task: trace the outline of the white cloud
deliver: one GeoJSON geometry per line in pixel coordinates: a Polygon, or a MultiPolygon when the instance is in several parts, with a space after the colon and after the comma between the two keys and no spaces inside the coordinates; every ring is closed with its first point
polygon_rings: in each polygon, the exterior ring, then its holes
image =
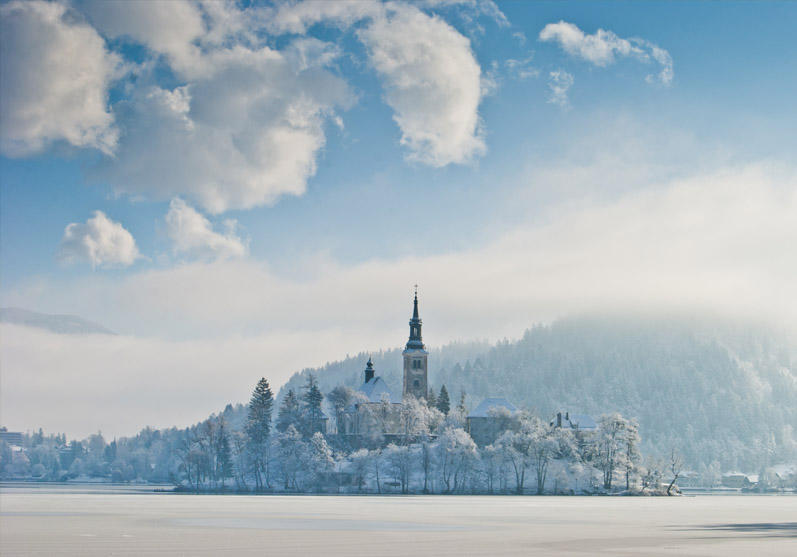
{"type": "Polygon", "coordinates": [[[303,35],[314,25],[321,23],[330,23],[342,28],[347,28],[360,21],[380,15],[383,11],[383,5],[378,0],[363,0],[352,2],[333,2],[326,0],[308,0],[296,2],[282,2],[273,7],[264,10],[262,19],[268,31],[275,34],[281,34],[290,33],[303,35]]]}
{"type": "MultiPolygon", "coordinates": [[[[121,332],[137,331],[183,338],[286,331],[335,329],[389,331],[401,338],[406,308],[395,296],[417,280],[422,286],[433,345],[460,337],[516,335],[533,322],[577,311],[641,306],[727,309],[776,316],[787,322],[797,321],[797,287],[794,282],[797,259],[783,247],[797,242],[797,178],[794,171],[762,163],[681,177],[642,192],[635,191],[587,206],[561,206],[485,245],[461,252],[390,260],[375,259],[348,267],[322,258],[298,276],[253,260],[185,264],[173,269],[152,269],[117,280],[96,275],[69,285],[38,284],[5,296],[5,304],[81,315],[121,332]]],[[[565,185],[590,178],[582,167],[546,176],[565,185]]],[[[342,351],[359,350],[361,341],[354,335],[353,346],[342,351]]],[[[532,180],[538,188],[547,174],[541,174],[532,180]]]]}
{"type": "Polygon", "coordinates": [[[301,195],[316,169],[316,158],[325,141],[324,123],[335,117],[337,107],[348,107],[354,97],[345,82],[324,67],[334,59],[337,49],[314,39],[301,39],[281,52],[265,46],[255,49],[239,46],[214,50],[204,55],[200,73],[192,71],[187,85],[170,90],[155,86],[139,89],[118,113],[125,130],[115,159],[105,161],[98,171],[99,177],[106,179],[119,191],[145,194],[157,198],[184,196],[213,213],[270,204],[283,195],[301,195]]]}
{"type": "Polygon", "coordinates": [[[508,59],[505,61],[505,65],[510,75],[515,78],[521,80],[538,77],[540,73],[539,69],[535,68],[532,64],[533,54],[522,60],[514,59],[508,59]]]}
{"type": "Polygon", "coordinates": [[[103,40],[94,29],[71,16],[63,3],[31,1],[8,3],[0,6],[0,65],[2,72],[0,83],[0,149],[6,156],[25,156],[39,153],[53,142],[63,140],[75,146],[96,148],[106,153],[113,151],[117,141],[117,132],[112,114],[107,109],[108,88],[121,62],[117,56],[107,51],[103,40]]]}
{"type": "Polygon", "coordinates": [[[565,109],[569,108],[568,92],[574,81],[573,75],[563,70],[559,69],[549,73],[549,77],[548,86],[551,91],[547,102],[556,104],[565,109]]]}
{"type": "Polygon", "coordinates": [[[546,42],[556,42],[570,55],[587,61],[597,66],[603,67],[613,64],[617,57],[633,57],[643,62],[650,63],[651,59],[661,66],[658,74],[647,76],[649,82],[656,80],[665,85],[671,84],[674,75],[672,58],[667,51],[646,40],[637,38],[623,39],[611,31],[599,29],[593,34],[586,34],[574,24],[562,20],[557,23],[551,23],[546,25],[539,34],[539,40],[546,42]]]}
{"type": "Polygon", "coordinates": [[[120,223],[112,221],[101,211],[95,211],[93,216],[84,223],[70,223],[65,229],[58,253],[59,259],[68,263],[79,261],[89,262],[93,268],[99,267],[130,266],[140,255],[133,236],[120,223]]]}
{"type": "Polygon", "coordinates": [[[149,0],[145,2],[132,2],[125,0],[83,0],[79,5],[96,28],[107,37],[116,38],[124,36],[146,45],[156,52],[166,55],[177,68],[184,69],[195,64],[200,56],[199,47],[195,43],[205,32],[201,11],[196,3],[185,0],[149,0]]]}
{"type": "MultiPolygon", "coordinates": [[[[334,66],[342,54],[340,46],[302,35],[272,46],[274,36],[289,33],[303,35],[316,23],[344,28],[359,24],[358,37],[366,44],[370,62],[384,81],[386,102],[391,106],[410,159],[435,166],[467,162],[486,151],[478,109],[488,82],[473,54],[468,39],[444,21],[404,2],[293,2],[243,8],[233,3],[180,0],[141,2],[82,0],[74,4],[97,30],[80,21],[81,13],[64,20],[67,9],[63,4],[36,2],[4,5],[4,23],[4,65],[29,81],[3,77],[3,151],[26,154],[43,149],[50,140],[64,138],[76,145],[97,147],[114,156],[101,160],[91,176],[122,193],[154,199],[168,199],[179,196],[211,213],[272,204],[283,195],[303,195],[326,141],[325,126],[342,126],[340,113],[354,103],[356,96],[334,66]],[[108,52],[99,33],[115,41],[131,41],[148,48],[146,61],[128,64],[123,98],[106,110],[107,85],[120,58],[108,52]],[[43,58],[53,62],[46,72],[28,72],[25,65],[43,58]],[[160,77],[165,65],[173,73],[168,87],[160,77]]],[[[434,5],[461,4],[462,11],[491,16],[501,23],[500,9],[468,1],[434,5]]]]}
{"type": "Polygon", "coordinates": [[[393,3],[384,15],[375,19],[357,33],[367,49],[370,63],[383,79],[386,101],[394,112],[394,119],[402,132],[401,143],[409,149],[409,158],[433,166],[443,166],[453,163],[465,163],[486,150],[478,109],[482,96],[482,80],[481,69],[472,52],[469,40],[440,18],[428,15],[411,6],[393,3]]]}
{"type": "Polygon", "coordinates": [[[243,257],[247,252],[247,246],[235,232],[237,223],[234,219],[229,219],[224,222],[226,233],[216,232],[209,220],[187,204],[182,199],[176,198],[171,201],[169,210],[165,218],[167,233],[173,243],[173,249],[175,253],[208,259],[221,259],[243,257]]]}

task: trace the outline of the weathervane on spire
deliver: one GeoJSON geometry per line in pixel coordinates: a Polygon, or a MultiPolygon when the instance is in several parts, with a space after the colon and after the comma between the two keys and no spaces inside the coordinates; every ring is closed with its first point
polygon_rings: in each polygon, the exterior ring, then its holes
{"type": "Polygon", "coordinates": [[[418,284],[416,284],[418,283],[414,284],[414,292],[416,297],[417,297],[418,289],[418,284]]]}

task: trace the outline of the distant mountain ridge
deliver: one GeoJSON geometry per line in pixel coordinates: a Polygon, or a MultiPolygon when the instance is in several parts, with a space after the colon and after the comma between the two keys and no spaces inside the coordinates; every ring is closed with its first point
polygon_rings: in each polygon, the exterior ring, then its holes
{"type": "MultiPolygon", "coordinates": [[[[483,398],[500,396],[547,417],[561,409],[595,415],[616,411],[639,420],[646,454],[665,455],[673,447],[683,452],[689,466],[698,470],[716,461],[723,469],[757,470],[763,466],[797,459],[797,351],[792,340],[767,328],[717,319],[618,315],[570,318],[529,329],[519,341],[456,343],[429,350],[429,383],[437,390],[445,384],[454,404],[459,403],[460,393],[465,391],[467,408],[474,409],[483,398]]],[[[315,373],[325,393],[339,383],[357,387],[362,383],[362,371],[368,356],[361,354],[315,369],[307,369],[294,375],[281,390],[300,389],[308,373],[315,373]]],[[[376,372],[400,395],[401,381],[400,348],[372,354],[376,372]]]]}
{"type": "Polygon", "coordinates": [[[115,332],[103,326],[77,316],[72,315],[46,314],[15,307],[0,308],[0,322],[43,329],[60,334],[99,334],[116,335],[115,332]]]}

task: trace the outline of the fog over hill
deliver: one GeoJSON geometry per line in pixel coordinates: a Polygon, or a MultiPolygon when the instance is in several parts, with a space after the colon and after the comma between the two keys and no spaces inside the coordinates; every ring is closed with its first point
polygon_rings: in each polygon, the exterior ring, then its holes
{"type": "MultiPolygon", "coordinates": [[[[467,408],[472,409],[486,396],[503,396],[522,407],[533,409],[544,417],[561,410],[598,415],[614,411],[639,419],[645,454],[664,455],[674,447],[682,451],[689,466],[696,469],[718,462],[723,469],[757,470],[761,466],[794,459],[797,424],[797,360],[794,342],[785,335],[763,326],[703,317],[615,316],[580,316],[530,328],[519,340],[489,344],[485,342],[454,343],[429,350],[429,382],[437,391],[444,383],[454,403],[465,391],[467,408]]],[[[308,373],[315,373],[325,393],[340,383],[358,388],[368,354],[360,354],[316,369],[306,369],[294,375],[280,391],[280,397],[290,388],[300,389],[308,373]]],[[[401,388],[401,349],[391,349],[372,354],[376,370],[397,393],[401,388]]]]}
{"type": "Polygon", "coordinates": [[[106,334],[115,335],[116,333],[98,324],[73,315],[46,314],[15,307],[0,308],[0,322],[43,329],[60,334],[106,334]]]}

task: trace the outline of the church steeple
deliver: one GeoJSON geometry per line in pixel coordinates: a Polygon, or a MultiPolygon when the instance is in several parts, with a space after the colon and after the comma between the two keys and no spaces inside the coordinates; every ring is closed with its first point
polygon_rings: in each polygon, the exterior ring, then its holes
{"type": "Polygon", "coordinates": [[[410,329],[409,339],[406,345],[406,350],[417,349],[423,350],[425,348],[422,339],[422,321],[419,316],[417,285],[415,287],[414,305],[412,318],[409,323],[410,329]]]}
{"type": "Polygon", "coordinates": [[[372,361],[371,357],[369,356],[365,371],[365,383],[367,383],[372,379],[374,378],[374,374],[375,372],[372,361]]]}
{"type": "Polygon", "coordinates": [[[428,395],[428,354],[423,343],[421,334],[422,322],[419,315],[417,285],[415,285],[415,291],[413,313],[410,323],[410,337],[403,352],[404,366],[404,378],[403,393],[405,398],[409,396],[425,400],[428,395]]]}

